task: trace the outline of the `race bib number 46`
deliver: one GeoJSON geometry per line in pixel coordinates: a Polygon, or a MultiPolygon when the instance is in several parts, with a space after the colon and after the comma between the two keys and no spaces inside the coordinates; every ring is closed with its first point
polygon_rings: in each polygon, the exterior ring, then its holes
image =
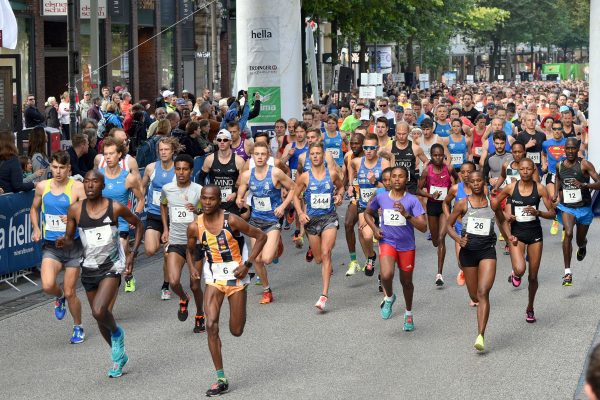
{"type": "Polygon", "coordinates": [[[231,280],[235,280],[234,271],[239,266],[238,262],[232,261],[234,262],[216,263],[212,263],[212,275],[214,280],[225,281],[231,280]]]}
{"type": "Polygon", "coordinates": [[[491,219],[487,218],[469,218],[467,223],[466,232],[474,235],[485,236],[489,235],[491,227],[491,219]]]}
{"type": "Polygon", "coordinates": [[[90,248],[99,247],[108,245],[112,239],[112,230],[110,225],[104,225],[99,227],[84,230],[87,244],[90,248]]]}
{"type": "Polygon", "coordinates": [[[329,194],[311,194],[310,200],[311,204],[311,208],[318,209],[327,209],[330,207],[331,201],[331,195],[329,194]]]}
{"type": "Polygon", "coordinates": [[[57,215],[45,214],[45,228],[47,231],[60,232],[65,232],[66,230],[66,224],[62,221],[61,216],[57,215]]]}
{"type": "Polygon", "coordinates": [[[193,222],[194,218],[194,213],[186,208],[184,207],[172,207],[171,210],[171,221],[175,223],[189,223],[193,222]]]}
{"type": "Polygon", "coordinates": [[[384,209],[383,212],[383,216],[384,224],[388,226],[405,226],[406,224],[406,218],[399,212],[395,210],[389,209],[384,209]]]}

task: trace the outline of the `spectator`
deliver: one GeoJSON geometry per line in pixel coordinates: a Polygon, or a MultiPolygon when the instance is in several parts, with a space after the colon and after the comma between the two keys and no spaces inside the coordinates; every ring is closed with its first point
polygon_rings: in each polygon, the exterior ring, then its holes
{"type": "Polygon", "coordinates": [[[131,108],[129,113],[125,118],[123,122],[123,127],[127,133],[130,130],[133,122],[133,115],[138,111],[144,111],[144,107],[140,104],[136,102],[131,108]]]}
{"type": "Polygon", "coordinates": [[[93,103],[91,99],[91,94],[89,91],[85,91],[83,97],[83,98],[79,103],[79,114],[81,118],[87,118],[88,112],[91,107],[93,103]]]}
{"type": "Polygon", "coordinates": [[[39,111],[36,107],[35,102],[35,96],[31,95],[27,95],[27,101],[25,111],[25,127],[30,128],[44,124],[45,119],[43,115],[39,111]]]}
{"type": "Polygon", "coordinates": [[[155,113],[156,121],[153,122],[150,126],[147,131],[147,137],[150,138],[155,132],[159,121],[165,120],[167,113],[166,109],[162,107],[160,107],[156,109],[155,113]]]}
{"type": "Polygon", "coordinates": [[[123,128],[123,126],[121,120],[118,116],[116,112],[117,112],[118,105],[113,102],[111,102],[107,104],[106,108],[106,112],[104,115],[105,120],[106,118],[107,132],[108,130],[108,124],[110,124],[114,126],[114,127],[123,128]]]}
{"type": "Polygon", "coordinates": [[[204,102],[200,107],[199,111],[200,111],[199,117],[209,121],[210,127],[209,131],[208,138],[211,143],[213,142],[217,134],[220,129],[220,124],[215,118],[213,114],[213,108],[209,102],[204,102]]]}
{"type": "Polygon", "coordinates": [[[55,97],[51,96],[52,97],[48,97],[47,101],[45,104],[45,108],[46,126],[53,128],[60,129],[60,124],[58,116],[58,105],[55,97]]]}
{"type": "Polygon", "coordinates": [[[589,363],[586,375],[584,390],[589,400],[598,400],[600,397],[600,345],[597,345],[592,352],[589,359],[589,363]]]}
{"type": "Polygon", "coordinates": [[[5,193],[9,193],[23,191],[28,191],[34,189],[34,183],[30,182],[23,182],[23,172],[18,157],[18,152],[15,143],[14,135],[10,132],[0,132],[0,188],[5,193]]]}
{"type": "Polygon", "coordinates": [[[101,107],[102,99],[99,97],[95,97],[93,100],[92,104],[88,110],[87,113],[87,118],[89,119],[93,119],[98,122],[102,119],[103,116],[100,107],[101,107]]]}
{"type": "Polygon", "coordinates": [[[199,143],[201,148],[203,149],[205,153],[210,153],[214,151],[214,148],[211,142],[208,138],[210,131],[210,121],[204,119],[199,121],[200,134],[197,139],[199,143]]]}
{"type": "Polygon", "coordinates": [[[115,104],[115,107],[114,114],[118,116],[121,120],[122,122],[123,118],[122,109],[121,110],[122,101],[120,95],[117,93],[113,93],[111,100],[111,102],[115,104]]]}
{"type": "Polygon", "coordinates": [[[178,130],[178,127],[180,120],[179,114],[175,112],[169,112],[166,117],[166,119],[170,124],[171,129],[171,133],[176,130],[180,135],[181,136],[183,136],[183,133],[178,130]]]}
{"type": "Polygon", "coordinates": [[[171,131],[171,126],[170,122],[166,119],[163,120],[159,121],[158,122],[158,123],[155,130],[155,135],[164,136],[169,136],[171,131]]]}
{"type": "Polygon", "coordinates": [[[126,131],[130,141],[129,152],[130,155],[135,156],[138,146],[145,140],[147,135],[146,130],[144,123],[144,112],[138,109],[133,115],[133,120],[130,129],[126,131]]]}
{"type": "Polygon", "coordinates": [[[36,173],[41,170],[43,174],[47,172],[50,164],[47,152],[47,135],[43,127],[34,128],[29,137],[28,152],[28,156],[32,161],[32,172],[36,173]]]}
{"type": "Polygon", "coordinates": [[[79,175],[83,177],[87,171],[80,168],[79,159],[88,152],[89,146],[88,139],[86,135],[82,134],[77,134],[73,136],[72,145],[67,151],[70,157],[71,171],[72,176],[79,175]]]}
{"type": "Polygon", "coordinates": [[[182,92],[182,98],[183,98],[187,101],[191,101],[193,105],[196,101],[196,97],[191,93],[187,90],[184,89],[182,92]]]}
{"type": "Polygon", "coordinates": [[[23,182],[26,183],[30,182],[37,183],[42,180],[41,176],[44,176],[45,170],[39,170],[34,174],[32,168],[32,163],[31,159],[27,156],[19,156],[19,160],[21,167],[23,171],[23,182]]]}
{"type": "Polygon", "coordinates": [[[96,129],[89,128],[87,129],[83,129],[82,134],[87,136],[88,142],[89,147],[87,153],[82,155],[79,159],[79,166],[80,170],[88,171],[94,168],[94,162],[97,152],[95,148],[97,144],[97,138],[96,129]]]}
{"type": "Polygon", "coordinates": [[[93,119],[83,118],[80,124],[80,132],[81,132],[86,129],[92,129],[97,130],[98,126],[97,122],[93,119]]]}
{"type": "Polygon", "coordinates": [[[128,92],[123,92],[122,95],[122,101],[120,105],[121,107],[122,116],[126,119],[129,115],[132,107],[132,102],[131,104],[132,97],[130,93],[128,92]]]}
{"type": "Polygon", "coordinates": [[[61,128],[62,134],[62,138],[68,140],[70,139],[70,132],[69,128],[70,122],[70,112],[69,93],[65,91],[61,97],[61,102],[58,107],[58,116],[61,128]]]}

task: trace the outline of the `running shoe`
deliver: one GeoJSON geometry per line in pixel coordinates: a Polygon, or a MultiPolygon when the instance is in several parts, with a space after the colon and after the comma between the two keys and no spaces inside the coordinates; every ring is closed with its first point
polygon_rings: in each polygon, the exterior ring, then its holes
{"type": "Polygon", "coordinates": [[[563,229],[562,234],[561,241],[564,241],[565,237],[565,232],[563,229]]]}
{"type": "Polygon", "coordinates": [[[177,314],[179,320],[183,322],[187,320],[188,316],[188,305],[190,300],[189,297],[185,297],[187,298],[184,300],[180,299],[179,304],[179,308],[177,314]]]}
{"type": "Polygon", "coordinates": [[[582,261],[585,258],[587,250],[585,245],[584,247],[579,247],[577,253],[576,252],[576,257],[578,261],[582,261]]]}
{"type": "Polygon", "coordinates": [[[195,325],[193,331],[194,333],[198,333],[205,332],[206,328],[205,325],[205,320],[203,315],[196,315],[195,318],[195,325]]]}
{"type": "Polygon", "coordinates": [[[502,234],[501,232],[498,236],[498,240],[500,241],[504,241],[505,239],[502,234]]]}
{"type": "Polygon", "coordinates": [[[162,289],[161,290],[161,300],[170,300],[171,298],[172,293],[171,292],[169,289],[164,288],[162,289]]]}
{"type": "Polygon", "coordinates": [[[122,376],[122,370],[125,365],[128,361],[128,357],[127,354],[123,354],[123,355],[120,360],[113,363],[113,367],[108,371],[108,376],[111,378],[117,378],[121,376],[122,376]]]}
{"type": "Polygon", "coordinates": [[[470,304],[469,302],[470,307],[476,307],[478,306],[478,302],[473,302],[475,301],[470,300],[470,304]]]}
{"type": "Polygon", "coordinates": [[[553,220],[550,231],[551,235],[557,235],[559,228],[559,224],[557,220],[553,220]]]}
{"type": "Polygon", "coordinates": [[[413,315],[409,315],[405,314],[404,317],[404,321],[403,330],[406,331],[413,331],[414,329],[413,315]]]}
{"type": "Polygon", "coordinates": [[[481,334],[477,336],[476,341],[474,345],[474,348],[480,352],[483,352],[484,350],[484,338],[481,334]]]}
{"type": "Polygon", "coordinates": [[[328,297],[324,295],[320,295],[319,299],[315,305],[316,308],[321,311],[325,311],[326,305],[326,303],[328,299],[328,297]]]}
{"type": "Polygon", "coordinates": [[[71,338],[70,341],[71,344],[78,344],[84,342],[85,338],[85,333],[83,327],[79,325],[75,325],[73,329],[73,333],[71,338]]]}
{"type": "Polygon", "coordinates": [[[296,248],[300,248],[299,249],[303,247],[303,237],[298,234],[295,234],[292,239],[295,244],[296,248]]]}
{"type": "Polygon", "coordinates": [[[464,273],[461,269],[458,274],[456,279],[457,285],[462,286],[466,285],[465,284],[465,280],[464,273]]]}
{"type": "Polygon", "coordinates": [[[127,292],[135,292],[136,288],[136,281],[134,277],[132,275],[130,278],[125,280],[125,287],[124,291],[127,292]]]}
{"type": "Polygon", "coordinates": [[[358,269],[359,271],[360,267],[360,264],[355,259],[348,264],[348,269],[345,275],[347,277],[355,275],[358,269]]]}
{"type": "Polygon", "coordinates": [[[512,285],[515,287],[519,287],[521,283],[521,278],[516,276],[513,271],[509,276],[508,278],[508,282],[513,284],[512,285]]]}
{"type": "Polygon", "coordinates": [[[533,310],[527,310],[526,313],[526,322],[531,323],[535,323],[536,321],[535,315],[533,310]]]}
{"type": "Polygon", "coordinates": [[[373,243],[377,244],[378,242],[378,241],[375,237],[374,235],[372,240],[373,242],[373,243]]]}
{"type": "Polygon", "coordinates": [[[396,293],[392,295],[391,300],[387,300],[384,298],[380,305],[381,311],[380,311],[382,319],[386,320],[390,318],[392,314],[392,307],[396,300],[396,293]]]}
{"type": "Polygon", "coordinates": [[[364,271],[366,276],[373,276],[375,271],[375,267],[376,255],[375,255],[371,258],[367,258],[367,260],[364,267],[364,271]]]}
{"type": "Polygon", "coordinates": [[[270,289],[267,291],[263,291],[262,297],[259,303],[262,304],[268,304],[274,301],[274,298],[271,290],[270,289]]]}
{"type": "Polygon", "coordinates": [[[504,255],[509,255],[510,253],[509,249],[509,245],[507,243],[504,248],[504,255]]]}
{"type": "Polygon", "coordinates": [[[66,313],[66,306],[65,308],[66,298],[63,296],[59,298],[58,297],[55,299],[54,306],[55,317],[59,320],[63,319],[66,313]]]}
{"type": "Polygon", "coordinates": [[[565,286],[572,286],[572,280],[573,282],[572,274],[568,273],[563,276],[563,281],[562,285],[565,286]]]}
{"type": "Polygon", "coordinates": [[[118,331],[121,332],[119,336],[115,338],[113,334],[111,337],[111,355],[113,362],[117,363],[122,359],[125,354],[125,350],[124,339],[125,336],[124,331],[121,327],[117,327],[118,331]]]}
{"type": "Polygon", "coordinates": [[[285,230],[289,230],[291,229],[291,225],[287,220],[283,222],[285,223],[284,224],[283,229],[285,230]]]}
{"type": "Polygon", "coordinates": [[[382,275],[378,274],[378,291],[382,293],[383,292],[383,288],[381,284],[381,276],[382,275]]]}
{"type": "Polygon", "coordinates": [[[436,278],[435,283],[438,287],[440,287],[444,285],[444,282],[442,274],[438,274],[440,273],[436,274],[436,278]]]}
{"type": "Polygon", "coordinates": [[[308,263],[309,261],[309,263],[313,261],[314,257],[313,253],[311,248],[309,247],[306,253],[306,254],[305,258],[308,263]]]}
{"type": "Polygon", "coordinates": [[[426,240],[431,241],[432,239],[431,234],[432,233],[428,232],[426,238],[426,240]]]}
{"type": "Polygon", "coordinates": [[[209,397],[219,396],[220,395],[228,392],[228,382],[225,378],[225,380],[219,379],[216,383],[211,386],[210,389],[206,392],[206,396],[209,397]]]}
{"type": "Polygon", "coordinates": [[[262,286],[262,283],[259,276],[258,275],[256,276],[255,285],[258,286],[262,286]]]}

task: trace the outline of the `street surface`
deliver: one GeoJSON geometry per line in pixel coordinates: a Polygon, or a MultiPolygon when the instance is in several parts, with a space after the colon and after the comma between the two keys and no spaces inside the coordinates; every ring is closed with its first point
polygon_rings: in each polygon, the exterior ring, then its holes
{"type": "MultiPolygon", "coordinates": [[[[228,332],[228,305],[224,305],[221,322],[225,374],[230,380],[228,399],[562,399],[574,398],[589,349],[595,339],[600,313],[598,288],[600,283],[598,267],[600,225],[597,219],[590,229],[587,259],[580,263],[573,257],[574,287],[562,287],[562,255],[559,236],[549,236],[549,222],[544,222],[545,242],[536,307],[537,323],[528,325],[524,319],[527,300],[527,279],[518,289],[506,282],[510,269],[509,257],[502,254],[503,243],[497,244],[499,262],[495,285],[491,292],[491,313],[486,335],[486,352],[478,355],[472,346],[476,337],[476,310],[469,307],[466,289],[455,283],[457,270],[452,241],[447,237],[448,251],[444,275],[446,284],[441,290],[434,286],[436,253],[423,234],[418,233],[414,307],[415,332],[402,332],[404,303],[397,277],[394,285],[398,297],[391,320],[383,321],[378,311],[382,295],[377,289],[377,278],[360,273],[348,279],[344,275],[349,257],[342,228],[333,252],[334,272],[327,313],[319,314],[313,306],[321,292],[320,268],[303,260],[306,247],[300,251],[292,246],[291,231],[283,231],[286,249],[280,263],[269,268],[275,303],[259,306],[261,289],[252,283],[248,291],[248,321],[242,338],[235,338],[228,332]]],[[[110,350],[100,336],[81,288],[78,292],[83,305],[86,341],[78,346],[69,344],[72,317],[68,314],[62,322],[55,319],[50,299],[0,321],[1,374],[0,395],[2,399],[116,398],[141,399],[201,398],[216,378],[204,334],[192,333],[194,306],[190,302],[190,318],[184,323],[177,321],[177,300],[160,301],[162,257],[140,258],[136,275],[137,291],[131,294],[120,292],[114,314],[126,333],[126,348],[130,359],[121,378],[109,380],[110,350]]]]}

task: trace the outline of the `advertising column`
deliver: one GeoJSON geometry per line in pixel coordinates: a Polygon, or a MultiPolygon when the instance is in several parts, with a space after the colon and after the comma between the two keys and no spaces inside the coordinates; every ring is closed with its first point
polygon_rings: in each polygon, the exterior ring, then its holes
{"type": "Polygon", "coordinates": [[[261,101],[260,115],[249,122],[254,131],[272,129],[276,120],[282,118],[300,117],[302,110],[301,27],[300,0],[263,0],[259,2],[241,0],[236,3],[237,11],[236,27],[237,31],[237,89],[247,89],[249,102],[252,107],[255,93],[259,93],[261,101]]]}

